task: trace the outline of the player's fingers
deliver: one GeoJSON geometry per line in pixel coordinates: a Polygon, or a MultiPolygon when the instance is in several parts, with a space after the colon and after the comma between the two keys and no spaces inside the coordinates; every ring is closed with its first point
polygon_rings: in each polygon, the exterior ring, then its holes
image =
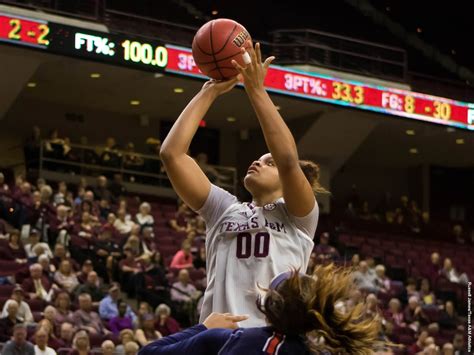
{"type": "Polygon", "coordinates": [[[255,46],[255,50],[256,54],[257,64],[258,64],[262,63],[261,48],[260,44],[258,41],[255,46]]]}
{"type": "Polygon", "coordinates": [[[226,318],[228,320],[236,323],[237,322],[243,321],[249,318],[249,315],[227,315],[226,318]]]}
{"type": "Polygon", "coordinates": [[[247,68],[242,67],[237,61],[233,60],[232,59],[231,63],[237,70],[238,72],[239,70],[239,73],[243,74],[245,69],[247,68]]]}
{"type": "Polygon", "coordinates": [[[264,64],[264,68],[267,69],[268,69],[268,68],[271,64],[275,58],[275,56],[270,56],[272,57],[268,57],[265,61],[264,64]]]}
{"type": "Polygon", "coordinates": [[[252,41],[248,40],[247,42],[248,48],[247,46],[247,51],[250,55],[252,62],[252,66],[258,65],[257,58],[254,47],[252,41]]]}

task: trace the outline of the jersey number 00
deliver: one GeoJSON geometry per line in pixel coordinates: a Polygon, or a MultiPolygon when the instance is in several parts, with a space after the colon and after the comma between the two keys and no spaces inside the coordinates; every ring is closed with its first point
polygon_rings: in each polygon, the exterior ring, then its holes
{"type": "Polygon", "coordinates": [[[260,232],[253,235],[247,232],[237,234],[237,245],[236,254],[237,258],[242,259],[249,258],[252,254],[252,244],[253,246],[253,253],[254,257],[262,258],[268,256],[269,252],[270,237],[269,233],[265,232],[260,232]]]}

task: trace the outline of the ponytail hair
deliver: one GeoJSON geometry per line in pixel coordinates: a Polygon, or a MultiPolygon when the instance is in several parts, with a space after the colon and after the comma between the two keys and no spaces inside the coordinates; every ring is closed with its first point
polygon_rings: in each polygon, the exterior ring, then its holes
{"type": "Polygon", "coordinates": [[[365,313],[365,306],[361,303],[357,304],[352,310],[346,312],[336,307],[336,302],[348,299],[351,291],[355,287],[350,270],[336,267],[332,264],[327,266],[318,265],[312,276],[307,275],[301,276],[297,270],[292,272],[291,276],[280,284],[274,289],[267,290],[266,298],[257,300],[257,306],[267,319],[276,332],[290,336],[305,336],[308,349],[315,354],[326,351],[336,354],[365,355],[372,354],[375,347],[381,343],[378,339],[381,324],[378,315],[372,315],[365,313]]]}
{"type": "Polygon", "coordinates": [[[320,174],[320,169],[319,165],[309,160],[299,160],[299,164],[305,176],[312,187],[315,194],[328,193],[330,192],[324,188],[319,182],[320,174]]]}

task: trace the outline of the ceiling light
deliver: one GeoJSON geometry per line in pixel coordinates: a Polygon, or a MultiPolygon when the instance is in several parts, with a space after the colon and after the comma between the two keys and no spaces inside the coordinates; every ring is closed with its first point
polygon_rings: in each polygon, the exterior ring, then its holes
{"type": "Polygon", "coordinates": [[[410,148],[409,153],[412,154],[417,154],[418,153],[418,149],[416,148],[410,148]]]}
{"type": "Polygon", "coordinates": [[[216,15],[218,14],[218,11],[216,10],[214,10],[210,13],[215,16],[216,15]]]}
{"type": "Polygon", "coordinates": [[[235,122],[236,120],[236,118],[234,117],[227,117],[227,121],[230,122],[235,122]]]}
{"type": "Polygon", "coordinates": [[[423,32],[422,31],[422,28],[419,27],[415,30],[419,33],[423,32]]]}
{"type": "Polygon", "coordinates": [[[456,144],[460,144],[460,145],[465,143],[464,139],[460,138],[456,139],[456,144]]]}
{"type": "Polygon", "coordinates": [[[34,88],[38,85],[34,82],[29,82],[28,84],[27,82],[27,87],[30,88],[34,88]]]}
{"type": "Polygon", "coordinates": [[[140,101],[138,100],[131,100],[130,103],[130,105],[135,106],[136,106],[140,105],[140,101]]]}
{"type": "Polygon", "coordinates": [[[184,91],[184,89],[182,88],[174,88],[174,93],[183,93],[184,91]]]}
{"type": "Polygon", "coordinates": [[[90,76],[90,78],[100,78],[101,76],[101,74],[99,73],[91,73],[90,76]]]}
{"type": "Polygon", "coordinates": [[[406,134],[409,135],[413,136],[414,134],[415,136],[415,131],[411,129],[407,130],[406,129],[406,134]]]}

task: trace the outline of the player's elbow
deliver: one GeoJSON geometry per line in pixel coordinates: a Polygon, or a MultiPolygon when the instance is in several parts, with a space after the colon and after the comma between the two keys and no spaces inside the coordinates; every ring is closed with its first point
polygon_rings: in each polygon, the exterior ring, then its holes
{"type": "Polygon", "coordinates": [[[177,152],[173,151],[174,150],[166,145],[163,145],[160,149],[159,155],[161,160],[166,164],[168,162],[172,161],[177,156],[177,152]]]}

